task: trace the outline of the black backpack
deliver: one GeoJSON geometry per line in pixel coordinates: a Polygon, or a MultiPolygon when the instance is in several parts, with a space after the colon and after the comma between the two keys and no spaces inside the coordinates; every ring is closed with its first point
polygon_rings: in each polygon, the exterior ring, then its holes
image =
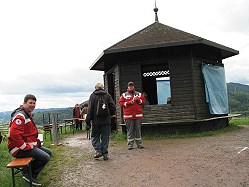
{"type": "Polygon", "coordinates": [[[100,97],[97,102],[97,109],[96,116],[100,117],[104,117],[109,115],[109,109],[107,101],[105,97],[100,97]]]}

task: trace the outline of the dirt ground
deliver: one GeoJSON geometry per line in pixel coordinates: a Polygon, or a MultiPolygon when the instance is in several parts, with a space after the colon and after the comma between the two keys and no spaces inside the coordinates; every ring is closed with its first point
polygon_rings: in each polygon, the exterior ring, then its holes
{"type": "Polygon", "coordinates": [[[50,186],[69,186],[100,187],[116,187],[120,186],[133,187],[190,187],[194,186],[199,187],[249,187],[249,124],[242,129],[220,135],[208,137],[177,139],[153,140],[143,142],[145,149],[139,149],[127,150],[127,146],[125,142],[119,143],[110,142],[109,155],[110,159],[105,162],[102,158],[98,160],[93,159],[94,151],[89,140],[86,138],[86,134],[76,134],[71,136],[63,141],[63,145],[67,146],[69,151],[64,154],[70,159],[76,159],[78,164],[72,165],[65,164],[61,174],[61,179],[51,183],[50,186]]]}

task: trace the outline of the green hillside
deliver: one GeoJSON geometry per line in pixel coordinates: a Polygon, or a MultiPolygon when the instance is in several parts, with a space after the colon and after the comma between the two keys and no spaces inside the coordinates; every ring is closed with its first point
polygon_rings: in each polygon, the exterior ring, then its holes
{"type": "Polygon", "coordinates": [[[54,110],[43,112],[38,112],[34,114],[34,120],[37,125],[41,125],[45,123],[52,123],[52,113],[58,114],[57,115],[57,119],[58,123],[60,123],[64,122],[63,119],[72,118],[73,116],[73,108],[71,107],[72,108],[67,108],[59,110],[52,111],[54,110]],[[50,115],[50,120],[49,118],[50,115]]]}
{"type": "Polygon", "coordinates": [[[230,113],[240,113],[244,115],[249,115],[249,86],[237,83],[228,83],[227,85],[228,91],[228,95],[229,103],[230,113]]]}

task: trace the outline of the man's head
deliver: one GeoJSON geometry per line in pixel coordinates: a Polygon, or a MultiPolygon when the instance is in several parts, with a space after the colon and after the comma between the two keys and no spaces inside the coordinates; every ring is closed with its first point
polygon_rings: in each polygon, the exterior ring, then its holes
{"type": "Polygon", "coordinates": [[[29,94],[25,96],[24,99],[23,107],[29,112],[31,113],[35,108],[36,104],[36,97],[34,95],[30,94],[29,94]]]}
{"type": "Polygon", "coordinates": [[[134,90],[134,83],[133,82],[129,82],[128,85],[128,90],[134,90]]]}
{"type": "Polygon", "coordinates": [[[103,90],[104,88],[103,84],[101,83],[96,83],[95,88],[97,90],[103,90]]]}
{"type": "Polygon", "coordinates": [[[83,106],[84,107],[88,107],[88,103],[84,103],[83,106]]]}

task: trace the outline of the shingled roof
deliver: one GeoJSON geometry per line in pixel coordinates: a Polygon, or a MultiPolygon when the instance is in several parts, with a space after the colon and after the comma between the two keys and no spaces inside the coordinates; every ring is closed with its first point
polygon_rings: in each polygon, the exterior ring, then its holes
{"type": "Polygon", "coordinates": [[[101,70],[97,67],[102,63],[106,55],[137,50],[151,49],[153,48],[166,47],[186,45],[197,44],[203,44],[211,46],[216,48],[221,49],[222,60],[223,59],[239,54],[239,52],[233,49],[227,47],[205,39],[183,31],[174,28],[160,23],[155,21],[154,23],[139,31],[132,35],[117,43],[105,50],[103,52],[90,68],[90,69],[95,70],[101,70]]]}
{"type": "Polygon", "coordinates": [[[202,39],[202,38],[176,29],[162,24],[158,22],[156,22],[152,24],[123,40],[117,43],[104,51],[107,53],[111,53],[123,51],[127,51],[141,49],[153,48],[157,47],[161,47],[169,45],[176,45],[176,43],[180,43],[185,42],[194,41],[202,39]]]}

